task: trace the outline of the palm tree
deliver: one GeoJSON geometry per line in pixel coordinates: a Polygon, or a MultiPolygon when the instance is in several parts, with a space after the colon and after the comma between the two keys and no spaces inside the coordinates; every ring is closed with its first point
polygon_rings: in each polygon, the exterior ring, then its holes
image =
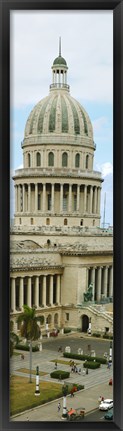
{"type": "Polygon", "coordinates": [[[32,381],[31,377],[32,363],[32,341],[37,340],[40,336],[41,332],[38,324],[37,321],[41,321],[41,320],[40,316],[36,316],[36,312],[35,308],[30,308],[29,306],[25,305],[23,307],[24,311],[23,313],[19,315],[16,322],[21,324],[20,329],[21,336],[26,338],[30,343],[30,384],[32,381]]]}

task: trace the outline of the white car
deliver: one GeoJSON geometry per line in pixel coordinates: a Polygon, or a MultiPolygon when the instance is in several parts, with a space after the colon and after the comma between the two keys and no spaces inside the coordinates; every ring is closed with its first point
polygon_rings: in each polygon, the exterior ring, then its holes
{"type": "Polygon", "coordinates": [[[103,411],[113,408],[113,400],[111,399],[105,399],[103,402],[102,400],[99,406],[99,410],[105,410],[103,411]]]}

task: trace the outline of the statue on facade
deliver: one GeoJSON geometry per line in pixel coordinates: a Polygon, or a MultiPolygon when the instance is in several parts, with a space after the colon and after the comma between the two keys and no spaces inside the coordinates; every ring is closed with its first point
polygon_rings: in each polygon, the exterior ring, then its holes
{"type": "Polygon", "coordinates": [[[85,292],[84,295],[84,302],[92,301],[93,295],[93,283],[91,283],[88,287],[86,294],[85,292]]]}

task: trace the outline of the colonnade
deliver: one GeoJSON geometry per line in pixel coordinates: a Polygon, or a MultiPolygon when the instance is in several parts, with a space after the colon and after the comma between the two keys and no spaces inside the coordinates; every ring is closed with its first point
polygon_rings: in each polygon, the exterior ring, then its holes
{"type": "Polygon", "coordinates": [[[65,183],[65,184],[35,183],[37,184],[31,183],[33,184],[21,184],[15,185],[15,212],[28,212],[28,213],[41,211],[43,214],[47,211],[51,211],[53,213],[61,213],[66,212],[71,213],[75,211],[83,213],[94,214],[100,214],[100,205],[101,187],[94,186],[90,185],[65,183]]]}
{"type": "Polygon", "coordinates": [[[93,282],[93,300],[99,301],[103,298],[106,298],[113,297],[113,267],[111,266],[98,266],[100,267],[95,267],[87,268],[87,288],[91,282],[92,284],[93,282]]]}
{"type": "Polygon", "coordinates": [[[24,304],[26,304],[30,307],[35,306],[36,309],[43,307],[56,305],[60,305],[61,299],[60,284],[60,274],[54,274],[56,275],[49,274],[51,275],[34,276],[11,278],[10,287],[10,308],[12,312],[21,311],[24,304]]]}

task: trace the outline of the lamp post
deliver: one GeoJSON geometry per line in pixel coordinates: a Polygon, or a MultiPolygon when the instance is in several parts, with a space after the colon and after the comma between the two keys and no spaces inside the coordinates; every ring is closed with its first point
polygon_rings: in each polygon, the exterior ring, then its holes
{"type": "Polygon", "coordinates": [[[39,366],[37,366],[36,369],[36,385],[35,396],[36,396],[40,395],[39,382],[39,366]]]}
{"type": "Polygon", "coordinates": [[[68,392],[68,386],[66,385],[65,384],[62,388],[63,398],[63,408],[62,419],[66,420],[67,418],[67,413],[66,400],[66,396],[68,392]]]}

